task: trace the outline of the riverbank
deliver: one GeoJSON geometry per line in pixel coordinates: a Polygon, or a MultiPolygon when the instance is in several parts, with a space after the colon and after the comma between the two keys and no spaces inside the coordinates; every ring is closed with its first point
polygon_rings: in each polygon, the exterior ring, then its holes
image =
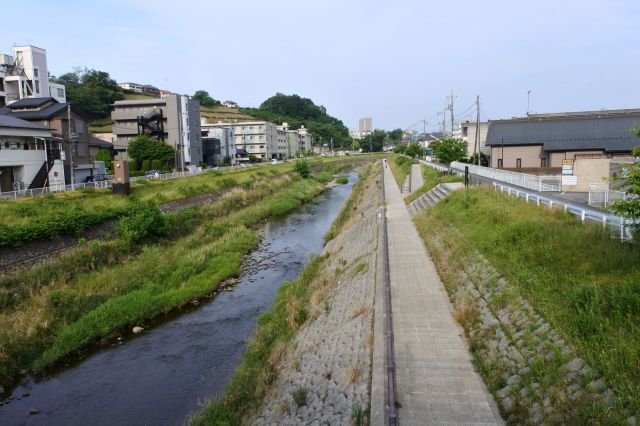
{"type": "Polygon", "coordinates": [[[327,243],[322,255],[311,261],[295,281],[286,283],[279,289],[273,309],[259,318],[256,333],[247,350],[242,364],[235,374],[230,384],[220,398],[210,402],[191,422],[197,425],[244,422],[257,424],[290,423],[308,423],[322,418],[332,424],[354,421],[363,425],[368,415],[371,367],[373,304],[377,252],[380,163],[376,163],[364,171],[349,200],[343,207],[328,235],[336,237],[327,243]]]}
{"type": "Polygon", "coordinates": [[[640,252],[637,247],[614,240],[600,226],[581,223],[560,211],[534,208],[522,202],[485,189],[474,188],[452,194],[447,200],[417,215],[414,220],[433,258],[454,305],[456,318],[465,328],[477,368],[498,402],[503,415],[510,424],[635,424],[640,409],[638,395],[640,391],[640,305],[638,301],[640,274],[640,252]]]}
{"type": "Polygon", "coordinates": [[[325,186],[313,179],[283,177],[277,180],[257,179],[245,188],[230,191],[215,203],[188,209],[178,214],[168,216],[169,231],[157,241],[144,241],[128,244],[119,239],[88,244],[60,258],[29,270],[3,276],[0,288],[0,372],[0,385],[7,386],[24,370],[40,371],[113,333],[121,334],[135,325],[143,325],[144,321],[192,302],[212,292],[221,281],[237,274],[242,256],[257,244],[256,233],[248,229],[270,216],[285,214],[311,199],[324,190],[325,186]]]}

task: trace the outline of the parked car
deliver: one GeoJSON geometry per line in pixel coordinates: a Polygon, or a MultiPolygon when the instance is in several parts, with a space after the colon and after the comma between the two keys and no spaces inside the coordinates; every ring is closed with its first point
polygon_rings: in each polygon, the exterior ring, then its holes
{"type": "Polygon", "coordinates": [[[98,182],[105,181],[107,180],[104,175],[99,175],[101,174],[97,175],[90,175],[86,177],[84,181],[85,183],[94,182],[98,182]]]}
{"type": "Polygon", "coordinates": [[[160,170],[154,169],[146,172],[145,176],[148,177],[150,177],[159,178],[161,173],[162,173],[160,170]]]}

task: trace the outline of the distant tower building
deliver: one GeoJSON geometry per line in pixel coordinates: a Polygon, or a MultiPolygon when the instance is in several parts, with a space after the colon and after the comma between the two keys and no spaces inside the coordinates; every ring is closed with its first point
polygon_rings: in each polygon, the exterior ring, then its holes
{"type": "Polygon", "coordinates": [[[361,135],[367,134],[372,132],[372,118],[370,117],[367,117],[359,119],[359,131],[361,135]]]}

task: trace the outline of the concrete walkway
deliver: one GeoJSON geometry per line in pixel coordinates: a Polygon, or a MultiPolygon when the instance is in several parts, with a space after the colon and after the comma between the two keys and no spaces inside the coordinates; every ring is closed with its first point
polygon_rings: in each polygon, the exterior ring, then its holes
{"type": "Polygon", "coordinates": [[[470,355],[462,336],[463,331],[453,318],[449,300],[433,264],[411,220],[399,189],[389,168],[384,166],[392,302],[397,391],[399,424],[404,425],[422,425],[449,424],[486,425],[503,424],[492,397],[473,368],[470,355]]]}
{"type": "Polygon", "coordinates": [[[422,172],[422,164],[413,164],[410,171],[411,177],[411,185],[409,190],[409,194],[404,195],[406,196],[414,192],[420,188],[424,183],[422,172]]]}

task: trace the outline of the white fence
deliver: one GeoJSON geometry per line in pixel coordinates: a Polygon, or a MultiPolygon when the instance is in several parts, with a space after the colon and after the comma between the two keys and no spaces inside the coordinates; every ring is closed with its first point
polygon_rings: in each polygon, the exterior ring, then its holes
{"type": "MultiPolygon", "coordinates": [[[[96,182],[78,183],[71,185],[53,185],[49,187],[13,191],[0,193],[0,200],[14,200],[19,198],[37,196],[62,192],[69,192],[82,189],[98,189],[111,188],[115,180],[105,180],[96,182]]],[[[191,171],[164,173],[159,175],[134,177],[130,178],[130,183],[146,180],[167,180],[190,176],[194,176],[214,170],[225,171],[240,168],[240,166],[228,166],[209,169],[198,168],[191,171]]],[[[272,163],[258,163],[254,165],[264,164],[264,165],[272,163]]],[[[245,167],[252,167],[250,166],[242,166],[245,167]]]]}
{"type": "Polygon", "coordinates": [[[439,164],[428,161],[421,160],[421,163],[428,166],[433,168],[441,172],[447,172],[450,170],[445,166],[443,166],[439,164]]]}
{"type": "Polygon", "coordinates": [[[598,183],[589,185],[589,195],[588,204],[591,206],[606,208],[611,205],[613,201],[618,200],[626,200],[626,193],[622,191],[609,190],[609,183],[598,183]]]}
{"type": "Polygon", "coordinates": [[[619,216],[597,210],[587,209],[568,203],[563,202],[524,191],[499,184],[494,182],[493,186],[496,190],[509,195],[524,199],[527,203],[531,202],[539,206],[545,206],[553,208],[559,208],[580,218],[581,222],[590,221],[597,222],[610,229],[612,236],[619,238],[623,241],[632,239],[632,232],[630,226],[631,222],[619,216]]]}
{"type": "Polygon", "coordinates": [[[453,169],[464,172],[465,167],[469,167],[469,173],[506,183],[541,192],[557,192],[561,191],[561,176],[553,175],[534,175],[503,170],[457,162],[452,162],[450,166],[453,169]]]}

